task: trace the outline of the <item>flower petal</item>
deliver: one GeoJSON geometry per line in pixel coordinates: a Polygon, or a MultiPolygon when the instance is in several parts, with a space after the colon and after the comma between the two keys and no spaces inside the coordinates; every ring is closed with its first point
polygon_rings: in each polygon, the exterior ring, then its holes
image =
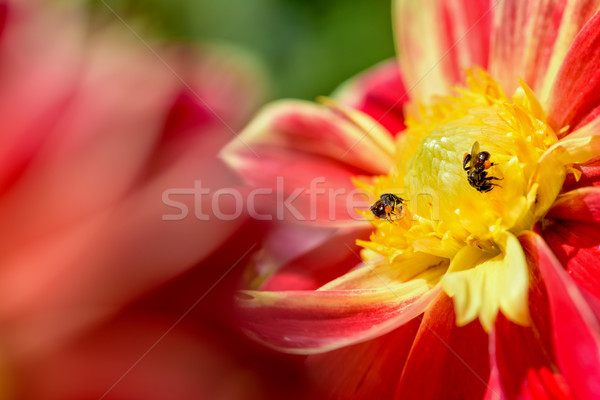
{"type": "Polygon", "coordinates": [[[558,73],[547,102],[549,122],[557,131],[567,126],[574,128],[591,112],[600,105],[600,98],[597,94],[600,90],[600,46],[600,12],[597,13],[589,20],[576,37],[565,57],[564,61],[558,73]]]}
{"type": "Polygon", "coordinates": [[[387,129],[390,133],[395,134],[405,129],[403,106],[408,100],[408,95],[405,88],[397,60],[388,60],[378,64],[341,85],[333,94],[332,97],[350,107],[360,110],[373,118],[387,129]]]}
{"type": "Polygon", "coordinates": [[[315,290],[335,278],[344,275],[361,261],[358,255],[358,247],[355,243],[357,238],[367,238],[372,230],[368,225],[362,229],[343,229],[337,230],[317,245],[309,249],[304,253],[289,260],[268,277],[265,282],[259,289],[263,290],[315,290]]]}
{"type": "Polygon", "coordinates": [[[0,137],[0,193],[17,180],[44,143],[75,95],[78,88],[78,78],[82,67],[81,58],[85,51],[81,32],[85,29],[82,18],[74,17],[73,13],[55,10],[46,4],[29,2],[3,1],[1,6],[0,25],[1,38],[0,45],[0,85],[3,89],[0,93],[0,119],[2,126],[0,137]],[[53,40],[50,46],[47,40],[47,32],[53,32],[53,40]]]}
{"type": "Polygon", "coordinates": [[[535,207],[535,217],[538,218],[545,214],[550,206],[552,205],[563,186],[566,176],[566,171],[564,167],[588,162],[597,158],[600,153],[600,136],[586,136],[584,137],[566,138],[556,143],[543,154],[538,163],[532,177],[530,185],[539,184],[535,207]]]}
{"type": "Polygon", "coordinates": [[[318,290],[341,290],[364,289],[373,289],[385,286],[393,286],[399,282],[407,282],[414,279],[423,279],[428,282],[430,286],[435,286],[447,270],[448,266],[448,261],[444,258],[425,253],[418,252],[404,257],[399,257],[392,264],[378,255],[374,260],[369,260],[367,250],[362,250],[362,256],[366,261],[352,271],[328,283],[318,290]]]}
{"type": "Polygon", "coordinates": [[[441,293],[431,306],[427,309],[404,368],[395,397],[397,399],[481,399],[485,393],[489,374],[488,351],[488,337],[477,322],[461,327],[456,327],[452,301],[446,294],[441,293]]]}
{"type": "Polygon", "coordinates": [[[573,39],[583,25],[593,14],[599,3],[597,0],[587,1],[543,1],[539,0],[529,1],[507,0],[498,3],[494,23],[489,71],[497,78],[508,93],[512,93],[518,86],[517,79],[522,78],[535,92],[544,94],[541,98],[545,99],[556,77],[557,72],[573,39]]]}
{"type": "Polygon", "coordinates": [[[565,180],[562,190],[563,193],[571,190],[593,186],[600,186],[600,159],[575,166],[573,167],[580,173],[579,177],[574,174],[568,174],[565,180]]]}
{"type": "Polygon", "coordinates": [[[559,2],[553,7],[556,7],[552,19],[554,21],[560,20],[560,26],[555,26],[556,34],[551,51],[550,58],[547,63],[548,65],[543,85],[540,89],[540,98],[547,104],[548,96],[556,79],[558,73],[573,42],[573,40],[582,28],[600,7],[600,1],[596,0],[572,0],[574,1],[559,2]]]}
{"type": "Polygon", "coordinates": [[[351,177],[362,174],[370,175],[387,173],[393,165],[391,149],[381,145],[379,140],[372,137],[370,131],[365,131],[353,121],[327,107],[315,105],[307,101],[278,101],[266,107],[238,138],[229,143],[222,153],[224,159],[248,181],[263,191],[255,199],[276,214],[278,219],[286,218],[297,223],[317,222],[337,226],[364,223],[364,219],[355,212],[354,208],[367,208],[371,203],[366,195],[361,195],[351,181],[351,177]]]}
{"type": "Polygon", "coordinates": [[[554,206],[550,209],[545,218],[551,222],[543,223],[542,235],[556,256],[567,269],[569,274],[578,285],[600,300],[600,187],[589,187],[571,191],[559,196],[554,206]]]}
{"type": "MultiPolygon", "coordinates": [[[[527,307],[528,271],[523,251],[517,239],[514,235],[507,233],[503,240],[502,251],[498,256],[478,264],[474,268],[454,262],[442,280],[444,291],[453,298],[458,325],[466,325],[478,317],[485,330],[489,332],[499,311],[503,312],[509,319],[525,326],[529,323],[529,315],[527,307]]],[[[470,251],[471,247],[465,247],[464,252],[470,251]]],[[[461,251],[456,257],[461,260],[461,251]]]]}
{"type": "Polygon", "coordinates": [[[323,387],[323,391],[328,394],[325,398],[342,399],[368,400],[374,398],[388,399],[393,397],[395,391],[402,372],[402,368],[410,350],[421,321],[417,318],[387,334],[372,340],[322,354],[312,355],[307,358],[306,364],[314,378],[323,387]]]}
{"type": "Polygon", "coordinates": [[[439,291],[436,287],[432,289],[423,279],[376,289],[273,292],[244,291],[239,294],[238,299],[241,315],[241,327],[252,337],[270,347],[289,353],[308,354],[318,353],[365,341],[387,333],[411,320],[421,313],[439,291]]]}
{"type": "Polygon", "coordinates": [[[405,80],[410,96],[420,101],[427,101],[432,94],[446,94],[451,86],[461,81],[463,77],[462,69],[475,66],[487,68],[492,8],[488,0],[467,1],[461,0],[454,1],[432,0],[417,2],[409,0],[397,0],[395,4],[395,21],[396,39],[401,69],[405,76],[405,80]]]}
{"type": "MultiPolygon", "coordinates": [[[[498,368],[503,391],[507,399],[530,398],[571,399],[568,386],[561,375],[557,373],[552,354],[552,347],[545,348],[539,337],[540,331],[531,327],[523,327],[515,324],[506,319],[503,315],[499,315],[498,319],[494,327],[494,334],[491,341],[493,362],[498,368]]],[[[545,335],[549,332],[541,332],[545,335]]]]}
{"type": "Polygon", "coordinates": [[[570,385],[574,395],[578,398],[598,398],[600,394],[600,382],[598,378],[600,374],[600,325],[574,283],[554,256],[542,238],[536,234],[529,232],[520,236],[521,241],[527,253],[528,259],[538,264],[548,293],[553,332],[553,338],[557,362],[566,380],[570,385]]]}

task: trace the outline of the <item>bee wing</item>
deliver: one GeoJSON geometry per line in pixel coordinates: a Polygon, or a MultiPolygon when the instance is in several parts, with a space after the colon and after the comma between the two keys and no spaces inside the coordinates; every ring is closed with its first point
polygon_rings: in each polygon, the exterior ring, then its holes
{"type": "Polygon", "coordinates": [[[472,146],[471,152],[470,155],[471,155],[470,164],[471,167],[475,167],[476,161],[478,160],[478,156],[480,152],[480,149],[478,141],[475,141],[472,146]]]}

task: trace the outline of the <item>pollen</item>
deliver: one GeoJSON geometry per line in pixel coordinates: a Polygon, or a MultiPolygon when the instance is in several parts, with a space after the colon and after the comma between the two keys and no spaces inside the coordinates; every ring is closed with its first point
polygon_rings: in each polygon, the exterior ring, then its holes
{"type": "Polygon", "coordinates": [[[518,239],[519,234],[529,229],[548,209],[556,197],[569,170],[569,160],[560,158],[554,150],[559,143],[556,133],[547,123],[540,104],[531,90],[524,84],[509,98],[499,84],[482,70],[467,71],[467,86],[455,89],[454,95],[436,98],[428,105],[415,105],[406,121],[407,129],[397,140],[395,165],[389,174],[358,183],[376,199],[382,193],[393,193],[406,199],[402,221],[392,224],[383,220],[371,220],[376,229],[368,241],[357,241],[362,247],[365,260],[378,257],[391,265],[406,268],[407,261],[414,257],[432,256],[432,265],[419,264],[421,268],[403,276],[405,280],[424,279],[431,285],[439,285],[454,301],[457,325],[465,325],[478,318],[485,329],[489,331],[499,311],[514,322],[527,326],[530,321],[527,302],[528,272],[526,260],[518,239]]]}

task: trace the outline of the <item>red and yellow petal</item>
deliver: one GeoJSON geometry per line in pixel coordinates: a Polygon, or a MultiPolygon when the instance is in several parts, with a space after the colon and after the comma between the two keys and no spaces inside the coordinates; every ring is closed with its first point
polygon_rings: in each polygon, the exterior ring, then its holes
{"type": "Polygon", "coordinates": [[[252,337],[270,347],[289,353],[308,354],[320,353],[353,344],[369,340],[387,333],[408,322],[423,312],[426,307],[440,290],[436,287],[432,289],[423,279],[374,289],[300,291],[278,292],[245,291],[238,294],[238,305],[243,317],[241,327],[252,337]]]}
{"type": "Polygon", "coordinates": [[[397,0],[394,9],[396,40],[401,69],[405,77],[405,82],[411,96],[419,101],[427,101],[431,95],[448,93],[449,88],[463,79],[463,68],[478,66],[486,69],[488,62],[489,43],[492,14],[491,2],[487,0],[469,1],[455,1],[431,0],[416,2],[409,0],[397,0]]]}
{"type": "MultiPolygon", "coordinates": [[[[578,177],[573,174],[568,174],[563,185],[562,192],[567,192],[571,190],[593,186],[600,186],[600,159],[583,164],[579,164],[573,167],[578,171],[578,177]]],[[[597,122],[600,122],[599,118],[597,122]]]]}
{"type": "Polygon", "coordinates": [[[600,35],[600,12],[596,12],[594,16],[585,24],[572,43],[558,72],[547,101],[547,106],[550,123],[557,130],[569,126],[571,130],[582,124],[582,121],[600,105],[600,98],[597,94],[600,90],[600,35]]]}
{"type": "Polygon", "coordinates": [[[547,99],[550,89],[556,78],[557,73],[574,38],[598,7],[600,3],[596,0],[588,1],[529,1],[507,0],[498,3],[494,11],[494,27],[492,35],[490,66],[489,70],[494,77],[500,81],[507,92],[511,92],[518,87],[518,78],[522,79],[537,93],[541,95],[542,99],[547,99]]]}
{"type": "Polygon", "coordinates": [[[600,1],[596,0],[576,0],[574,1],[566,1],[556,2],[557,9],[553,15],[552,21],[560,21],[560,25],[556,26],[557,35],[551,50],[551,56],[549,60],[543,84],[540,90],[540,98],[546,103],[551,90],[559,70],[571,45],[573,40],[582,28],[600,7],[600,1]]]}
{"type": "Polygon", "coordinates": [[[260,204],[266,204],[275,218],[290,220],[297,223],[312,223],[317,222],[328,225],[352,225],[364,223],[364,219],[354,212],[354,208],[367,208],[371,201],[356,189],[350,178],[360,174],[370,175],[387,173],[393,165],[392,153],[394,148],[390,135],[383,129],[367,129],[355,119],[342,111],[306,102],[289,100],[276,102],[266,107],[242,133],[239,137],[231,141],[221,154],[226,161],[251,184],[263,191],[254,199],[260,204]]]}
{"type": "Polygon", "coordinates": [[[598,378],[600,374],[600,326],[598,321],[576,285],[553,254],[542,238],[536,234],[531,232],[523,234],[520,238],[530,262],[537,264],[547,289],[552,329],[552,337],[557,363],[565,379],[570,386],[574,395],[578,398],[598,398],[600,394],[600,382],[598,378]]]}

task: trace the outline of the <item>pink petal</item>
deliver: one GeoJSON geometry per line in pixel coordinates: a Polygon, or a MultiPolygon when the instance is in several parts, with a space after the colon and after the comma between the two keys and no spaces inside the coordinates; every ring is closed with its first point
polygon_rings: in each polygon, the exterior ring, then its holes
{"type": "Polygon", "coordinates": [[[356,190],[351,180],[354,176],[362,174],[370,175],[387,173],[392,166],[393,141],[388,137],[389,145],[382,145],[380,140],[371,136],[378,130],[365,131],[344,116],[327,108],[301,101],[280,101],[269,106],[249,125],[238,139],[234,139],[223,151],[223,156],[244,178],[261,191],[256,197],[261,213],[271,215],[274,220],[288,219],[296,223],[325,224],[337,226],[362,224],[365,220],[355,212],[355,208],[367,209],[372,201],[356,190]]]}
{"type": "Polygon", "coordinates": [[[427,100],[431,94],[445,94],[449,88],[463,79],[463,69],[478,66],[486,68],[488,64],[489,42],[493,7],[489,0],[466,1],[462,0],[454,1],[430,0],[423,2],[415,2],[408,0],[396,1],[395,14],[395,23],[396,39],[401,67],[409,94],[416,99],[427,100]],[[424,36],[424,28],[428,33],[424,36]]]}
{"type": "Polygon", "coordinates": [[[392,134],[396,134],[405,129],[403,105],[409,100],[396,59],[383,62],[360,74],[342,85],[334,94],[334,98],[346,105],[362,111],[372,117],[392,134]]]}
{"type": "Polygon", "coordinates": [[[422,322],[407,360],[395,395],[395,399],[482,399],[486,391],[488,378],[490,374],[488,356],[488,336],[477,321],[460,328],[456,326],[453,302],[445,293],[441,293],[428,309],[422,318],[422,322]]]}
{"type": "Polygon", "coordinates": [[[559,196],[557,201],[547,214],[546,218],[549,222],[543,225],[542,235],[556,256],[566,268],[569,274],[578,285],[600,300],[600,188],[592,187],[575,190],[559,196]]]}
{"type": "Polygon", "coordinates": [[[416,318],[411,321],[387,334],[372,340],[322,354],[308,356],[306,363],[310,373],[323,389],[325,399],[344,399],[369,400],[374,398],[383,399],[392,398],[397,386],[405,362],[420,324],[420,320],[416,318]]]}
{"type": "Polygon", "coordinates": [[[2,34],[0,45],[0,85],[3,89],[0,93],[0,194],[15,182],[47,139],[51,130],[57,123],[73,97],[80,72],[83,47],[80,31],[83,27],[80,20],[67,13],[59,16],[40,4],[35,6],[25,1],[21,2],[12,1],[3,3],[3,16],[0,21],[2,34]],[[52,44],[48,45],[47,32],[54,32],[52,44]],[[41,17],[53,13],[51,18],[41,17]],[[38,7],[38,12],[34,11],[38,7]]]}
{"type": "Polygon", "coordinates": [[[369,340],[387,333],[408,322],[421,313],[440,290],[430,289],[424,282],[412,281],[407,283],[384,287],[379,289],[298,291],[280,292],[242,292],[239,296],[238,303],[240,308],[241,326],[251,336],[269,346],[285,352],[304,354],[318,353],[369,340]]]}
{"type": "Polygon", "coordinates": [[[553,333],[553,339],[557,362],[565,379],[569,384],[574,395],[578,398],[598,398],[600,394],[600,382],[598,378],[600,374],[600,325],[575,284],[565,271],[541,237],[533,233],[527,233],[520,236],[521,241],[530,260],[538,264],[548,293],[553,333]]]}
{"type": "Polygon", "coordinates": [[[558,130],[566,126],[575,127],[600,104],[600,98],[597,94],[600,89],[600,45],[600,12],[597,13],[589,20],[575,38],[567,54],[555,80],[549,99],[548,115],[551,125],[558,130]]]}

